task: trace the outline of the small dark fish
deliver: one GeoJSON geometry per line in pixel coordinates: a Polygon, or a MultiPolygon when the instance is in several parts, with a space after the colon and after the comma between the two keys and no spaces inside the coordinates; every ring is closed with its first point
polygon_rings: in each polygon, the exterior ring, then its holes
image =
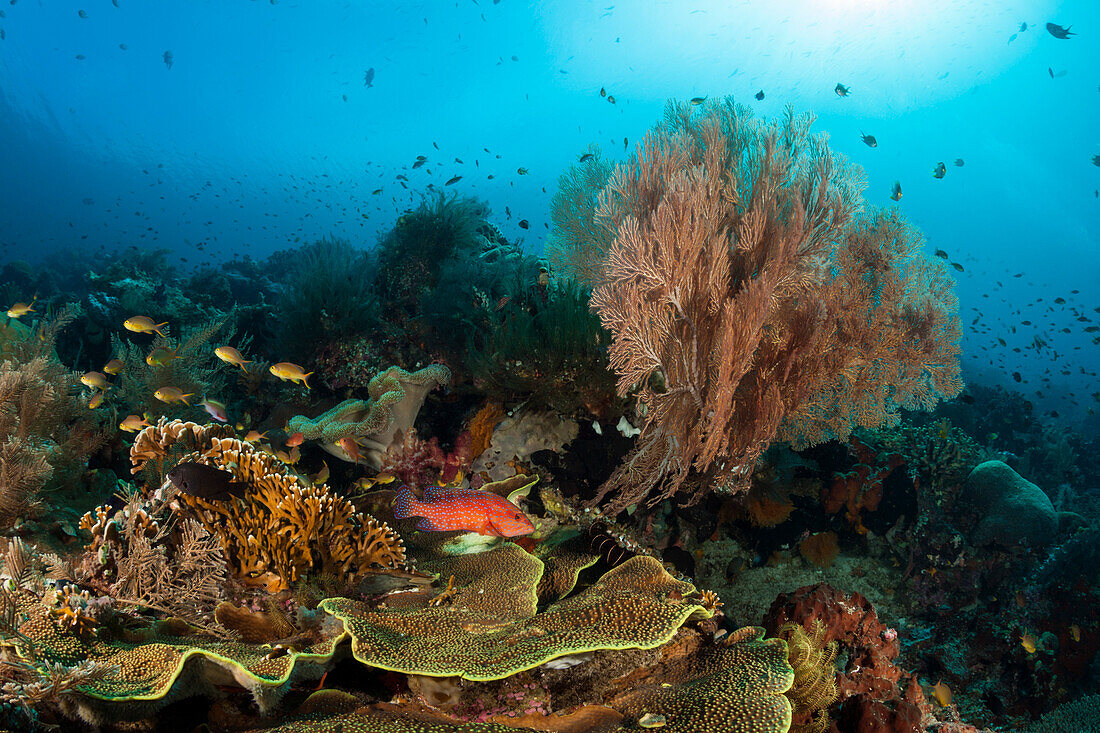
{"type": "Polygon", "coordinates": [[[1058,39],[1066,40],[1071,36],[1077,34],[1070,31],[1071,26],[1063,27],[1057,24],[1048,22],[1045,27],[1051,35],[1058,39]]]}
{"type": "Polygon", "coordinates": [[[607,93],[605,88],[601,86],[600,92],[600,96],[603,97],[607,97],[607,93]]]}
{"type": "Polygon", "coordinates": [[[948,253],[941,249],[937,249],[934,253],[936,257],[939,257],[943,259],[948,259],[948,253]]]}
{"type": "Polygon", "coordinates": [[[698,106],[705,102],[708,96],[703,96],[701,97],[695,97],[690,100],[691,105],[698,106]]]}
{"type": "Polygon", "coordinates": [[[899,180],[895,182],[892,187],[891,192],[890,198],[895,201],[900,201],[902,195],[902,191],[899,180]]]}
{"type": "Polygon", "coordinates": [[[1048,67],[1048,72],[1049,76],[1053,79],[1055,76],[1054,72],[1052,68],[1053,67],[1048,67]]]}
{"type": "Polygon", "coordinates": [[[593,159],[593,154],[589,153],[584,153],[578,160],[578,162],[583,163],[593,159]]]}
{"type": "Polygon", "coordinates": [[[877,147],[877,139],[872,135],[865,134],[861,132],[861,139],[868,147],[875,148],[877,147]]]}
{"type": "Polygon", "coordinates": [[[955,167],[962,167],[965,165],[965,161],[961,158],[957,158],[954,162],[955,167]]]}
{"type": "Polygon", "coordinates": [[[364,83],[367,88],[371,88],[373,85],[373,81],[375,77],[375,69],[372,67],[366,70],[364,74],[364,83]]]}
{"type": "Polygon", "coordinates": [[[1022,33],[1027,31],[1029,27],[1027,23],[1022,21],[1018,30],[1022,33]]]}
{"type": "Polygon", "coordinates": [[[760,90],[754,95],[755,99],[759,101],[764,99],[765,98],[765,94],[763,90],[760,90]]]}
{"type": "Polygon", "coordinates": [[[1059,298],[1055,298],[1053,302],[1060,305],[1067,303],[1065,299],[1061,297],[1057,297],[1059,298]]]}
{"type": "Polygon", "coordinates": [[[521,219],[518,224],[520,228],[525,229],[529,229],[529,221],[525,219],[521,219]]]}
{"type": "Polygon", "coordinates": [[[1093,155],[1091,159],[1092,165],[1100,167],[1100,155],[1093,155]]]}
{"type": "Polygon", "coordinates": [[[82,9],[78,11],[78,16],[83,19],[87,19],[89,17],[88,16],[85,10],[82,9]]]}
{"type": "Polygon", "coordinates": [[[450,179],[443,185],[449,186],[454,184],[458,182],[462,179],[462,176],[455,176],[450,179]]]}
{"type": "Polygon", "coordinates": [[[834,90],[838,97],[847,97],[850,93],[850,88],[845,86],[841,83],[838,83],[834,90]]]}
{"type": "Polygon", "coordinates": [[[523,167],[519,167],[518,169],[517,167],[517,174],[520,175],[526,175],[529,173],[528,169],[527,169],[523,167]]]}
{"type": "Polygon", "coordinates": [[[1017,371],[1018,372],[1013,372],[1012,376],[1014,380],[1018,383],[1022,382],[1022,377],[1020,373],[1017,371]]]}
{"type": "Polygon", "coordinates": [[[167,473],[167,477],[180,491],[196,497],[212,501],[222,501],[234,496],[242,499],[249,487],[248,482],[236,482],[233,475],[215,467],[190,461],[179,464],[167,473]]]}
{"type": "Polygon", "coordinates": [[[946,168],[945,164],[941,160],[934,169],[933,176],[938,179],[942,179],[946,173],[946,168]]]}
{"type": "Polygon", "coordinates": [[[959,263],[953,262],[951,263],[950,263],[953,268],[960,272],[964,272],[964,267],[959,263]]]}
{"type": "Polygon", "coordinates": [[[172,53],[169,49],[162,54],[163,62],[169,70],[172,68],[174,62],[174,58],[172,53]]]}
{"type": "Polygon", "coordinates": [[[609,103],[614,104],[616,103],[615,97],[611,95],[608,95],[607,99],[609,103]]]}
{"type": "Polygon", "coordinates": [[[424,165],[427,161],[424,159],[417,159],[412,165],[412,169],[416,169],[424,165]]]}

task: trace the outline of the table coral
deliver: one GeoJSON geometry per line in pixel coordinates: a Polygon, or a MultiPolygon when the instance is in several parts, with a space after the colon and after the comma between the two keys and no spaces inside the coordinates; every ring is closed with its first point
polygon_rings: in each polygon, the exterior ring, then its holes
{"type": "Polygon", "coordinates": [[[630,691],[612,704],[638,720],[647,715],[664,717],[666,723],[661,729],[670,733],[786,733],[791,725],[792,707],[785,694],[794,682],[794,672],[788,661],[787,643],[779,639],[764,639],[764,629],[756,627],[745,627],[731,634],[727,643],[704,654],[698,661],[690,663],[680,674],[684,679],[678,684],[664,683],[630,691]]]}
{"type": "Polygon", "coordinates": [[[451,371],[443,364],[434,364],[411,373],[395,365],[375,376],[368,385],[369,400],[347,400],[316,418],[310,418],[300,415],[292,417],[288,422],[288,432],[301,432],[306,440],[320,440],[329,453],[347,461],[349,456],[336,444],[343,438],[352,437],[364,448],[363,455],[375,469],[381,468],[381,458],[399,431],[405,433],[411,428],[427,394],[434,388],[448,384],[451,378],[451,371]]]}
{"type": "Polygon", "coordinates": [[[321,608],[343,621],[353,640],[353,653],[359,661],[370,666],[412,674],[461,677],[477,681],[500,679],[559,657],[599,649],[653,648],[667,642],[688,618],[707,618],[712,614],[701,605],[701,596],[692,584],[676,580],[652,557],[635,557],[607,573],[592,586],[537,613],[537,589],[544,563],[513,544],[506,544],[486,553],[447,558],[420,565],[422,569],[454,576],[458,590],[449,604],[431,607],[371,608],[359,602],[339,598],[322,601],[321,608]]]}
{"type": "Polygon", "coordinates": [[[180,637],[150,633],[150,641],[140,644],[88,635],[59,627],[52,617],[50,607],[31,592],[19,591],[16,597],[20,639],[6,642],[20,658],[32,665],[93,663],[98,667],[117,668],[77,687],[78,694],[61,698],[62,708],[66,713],[96,724],[112,721],[145,718],[169,702],[210,689],[212,685],[233,681],[250,691],[262,711],[270,711],[289,688],[291,679],[318,678],[344,636],[340,634],[277,658],[267,658],[265,647],[190,637],[180,637]]]}

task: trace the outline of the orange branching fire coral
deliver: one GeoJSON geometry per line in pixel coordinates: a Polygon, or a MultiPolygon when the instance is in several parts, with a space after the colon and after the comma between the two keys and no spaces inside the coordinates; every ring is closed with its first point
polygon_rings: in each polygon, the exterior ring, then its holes
{"type": "MultiPolygon", "coordinates": [[[[282,591],[311,571],[335,574],[349,578],[374,569],[393,569],[403,567],[406,555],[400,538],[386,524],[360,512],[349,501],[331,492],[326,484],[311,485],[292,474],[272,456],[234,438],[211,437],[199,448],[182,459],[202,463],[233,473],[235,480],[251,485],[245,499],[213,502],[182,493],[178,499],[192,510],[206,529],[220,538],[231,568],[248,584],[265,586],[271,592],[282,591]]],[[[135,461],[141,461],[153,441],[162,452],[171,444],[164,435],[202,435],[195,423],[163,422],[144,430],[160,437],[137,438],[134,449],[142,451],[135,461]]]]}
{"type": "Polygon", "coordinates": [[[812,117],[788,113],[778,124],[755,120],[749,110],[728,100],[698,108],[670,105],[665,121],[648,134],[630,161],[619,166],[599,195],[588,230],[592,241],[574,245],[602,257],[591,302],[614,337],[609,356],[622,396],[637,390],[647,420],[635,450],[600,489],[597,502],[611,496],[612,512],[648,497],[653,504],[684,491],[694,502],[714,488],[735,492],[745,489],[757,459],[773,440],[788,440],[798,449],[832,438],[846,439],[854,427],[897,423],[900,408],[925,409],[960,392],[957,302],[943,264],[919,257],[920,237],[896,210],[862,212],[859,174],[828,149],[823,137],[809,135],[812,117]]]}

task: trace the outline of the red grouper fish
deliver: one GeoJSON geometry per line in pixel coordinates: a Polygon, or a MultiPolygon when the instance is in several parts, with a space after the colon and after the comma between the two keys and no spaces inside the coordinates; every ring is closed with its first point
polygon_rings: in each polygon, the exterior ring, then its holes
{"type": "Polygon", "coordinates": [[[422,518],[415,528],[424,531],[467,531],[495,537],[515,537],[527,535],[534,531],[534,526],[521,510],[502,496],[486,491],[470,489],[433,486],[426,489],[421,500],[415,497],[410,487],[402,486],[394,501],[394,516],[398,519],[417,517],[422,518]]]}

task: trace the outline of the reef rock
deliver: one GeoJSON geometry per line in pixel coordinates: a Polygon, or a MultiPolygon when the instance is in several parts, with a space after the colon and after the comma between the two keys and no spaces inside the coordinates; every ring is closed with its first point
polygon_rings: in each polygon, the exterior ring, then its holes
{"type": "Polygon", "coordinates": [[[1050,499],[1039,487],[1023,478],[1004,462],[994,460],[983,463],[974,468],[967,479],[960,498],[961,504],[981,518],[969,534],[972,544],[983,546],[994,544],[1005,546],[1029,545],[1039,547],[1049,544],[1054,538],[1058,529],[1058,516],[1050,499]]]}

